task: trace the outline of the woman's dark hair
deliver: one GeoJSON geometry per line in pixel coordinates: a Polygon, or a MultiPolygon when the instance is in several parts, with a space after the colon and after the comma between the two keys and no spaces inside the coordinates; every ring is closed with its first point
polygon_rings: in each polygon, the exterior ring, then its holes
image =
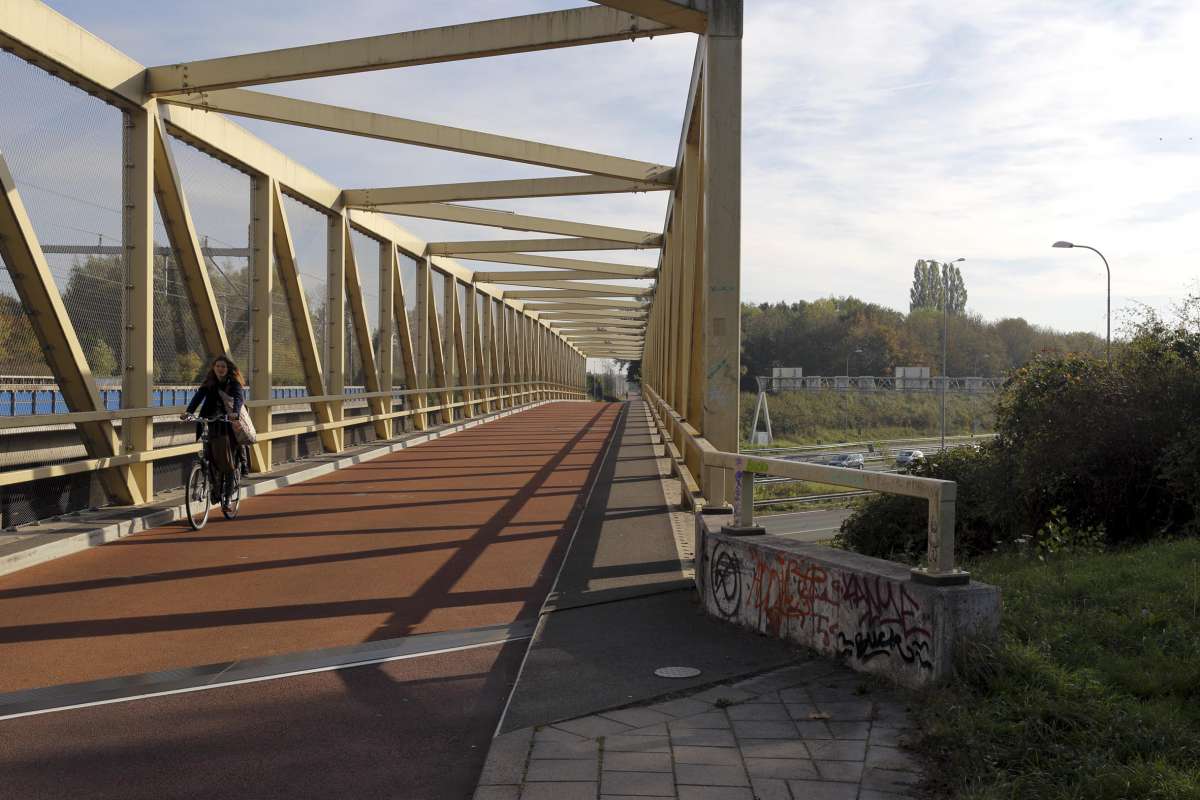
{"type": "Polygon", "coordinates": [[[214,368],[216,363],[221,362],[225,362],[227,369],[227,374],[226,379],[235,381],[240,385],[245,386],[245,381],[237,365],[227,355],[221,355],[214,359],[209,368],[202,384],[204,386],[212,386],[218,384],[220,380],[217,376],[214,368]]]}

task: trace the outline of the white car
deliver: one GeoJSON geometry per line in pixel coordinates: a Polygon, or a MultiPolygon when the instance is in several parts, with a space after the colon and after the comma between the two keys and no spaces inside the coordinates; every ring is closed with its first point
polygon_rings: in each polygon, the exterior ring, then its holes
{"type": "Polygon", "coordinates": [[[925,457],[923,451],[912,449],[914,450],[901,450],[897,453],[896,460],[897,467],[908,467],[913,465],[925,457]]]}

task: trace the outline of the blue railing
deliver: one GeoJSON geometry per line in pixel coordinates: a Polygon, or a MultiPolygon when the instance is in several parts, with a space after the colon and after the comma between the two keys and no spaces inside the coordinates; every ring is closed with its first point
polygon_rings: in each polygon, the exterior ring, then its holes
{"type": "MultiPolygon", "coordinates": [[[[62,395],[54,384],[8,384],[0,384],[0,416],[52,415],[66,413],[70,411],[62,395]]],[[[172,407],[186,405],[195,391],[194,387],[160,387],[152,390],[151,407],[172,407]]],[[[272,388],[271,399],[301,399],[308,396],[307,388],[300,386],[282,386],[272,388]]],[[[101,388],[99,392],[104,410],[117,410],[121,408],[121,388],[101,388]]],[[[365,386],[350,386],[345,389],[346,394],[357,394],[367,391],[365,386]]]]}

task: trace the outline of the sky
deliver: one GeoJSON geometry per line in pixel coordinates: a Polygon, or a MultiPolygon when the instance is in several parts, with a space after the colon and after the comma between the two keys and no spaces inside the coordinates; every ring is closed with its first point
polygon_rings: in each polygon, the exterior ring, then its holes
{"type": "MultiPolygon", "coordinates": [[[[856,3],[747,0],[744,47],[742,296],[747,302],[788,301],[849,294],[906,311],[914,261],[962,258],[970,309],[990,319],[1016,315],[1053,328],[1105,333],[1105,271],[1099,256],[1084,250],[1050,249],[1063,238],[1100,248],[1111,265],[1115,330],[1124,308],[1145,304],[1162,311],[1200,285],[1200,109],[1193,84],[1200,68],[1200,2],[1105,2],[881,1],[856,3]]],[[[260,87],[281,94],[663,163],[674,164],[696,37],[680,35],[260,87]]],[[[164,3],[159,0],[51,0],[50,5],[148,66],[173,62],[578,6],[583,3],[540,0],[397,0],[385,4],[368,0],[164,3]]],[[[241,124],[338,185],[349,188],[564,174],[546,169],[246,120],[241,124]]],[[[665,193],[503,201],[484,206],[653,231],[663,226],[665,193]]],[[[426,239],[513,238],[513,233],[405,218],[399,223],[426,239]]],[[[628,253],[621,260],[652,265],[654,255],[628,253]]],[[[611,259],[613,254],[571,253],[571,257],[611,259]]]]}

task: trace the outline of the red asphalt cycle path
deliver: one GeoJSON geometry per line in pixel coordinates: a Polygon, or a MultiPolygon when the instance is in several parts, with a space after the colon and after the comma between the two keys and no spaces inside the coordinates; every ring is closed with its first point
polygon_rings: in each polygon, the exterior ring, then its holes
{"type": "MultiPolygon", "coordinates": [[[[564,402],[543,406],[243,502],[237,521],[214,520],[200,533],[179,524],[0,577],[0,692],[505,623],[533,617],[546,596],[618,416],[619,406],[564,402]]],[[[467,797],[526,644],[516,642],[443,655],[0,722],[0,770],[19,797],[467,797]]]]}

